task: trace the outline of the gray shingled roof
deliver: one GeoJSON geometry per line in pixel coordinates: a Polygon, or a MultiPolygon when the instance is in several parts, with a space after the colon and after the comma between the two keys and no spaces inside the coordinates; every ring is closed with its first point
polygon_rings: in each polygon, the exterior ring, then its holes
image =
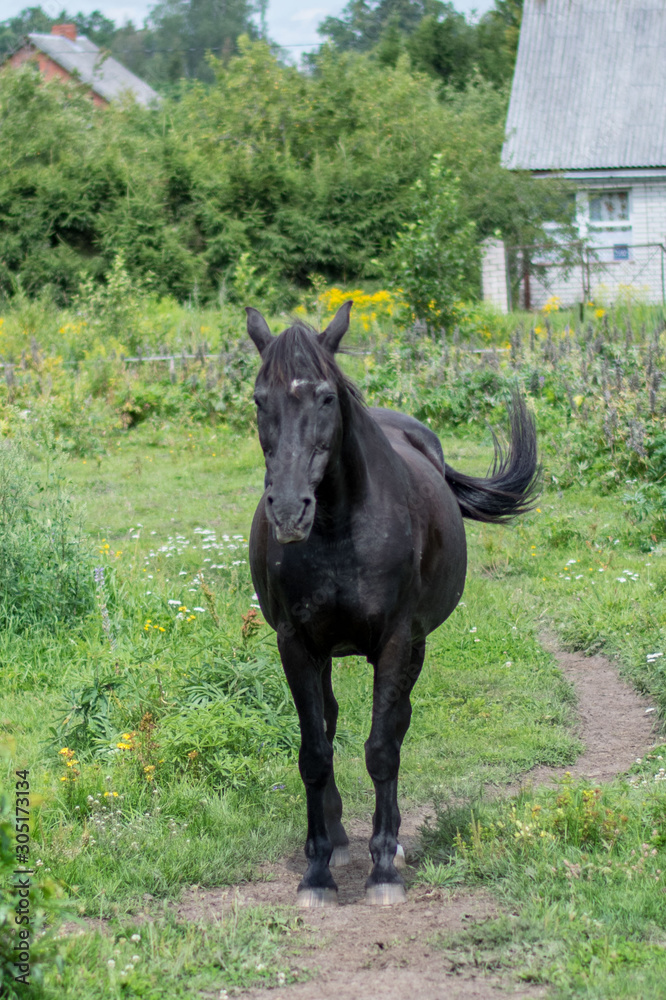
{"type": "Polygon", "coordinates": [[[666,165],[666,0],[526,0],[508,116],[502,159],[504,166],[536,170],[567,170],[622,167],[653,167],[666,165]]]}
{"type": "Polygon", "coordinates": [[[124,93],[131,92],[139,104],[148,105],[155,101],[159,101],[159,96],[155,90],[116,60],[109,56],[105,57],[103,51],[85,36],[78,36],[76,42],[59,35],[32,33],[27,36],[31,43],[69,72],[76,73],[81,81],[89,86],[99,95],[108,101],[120,98],[124,93]]]}

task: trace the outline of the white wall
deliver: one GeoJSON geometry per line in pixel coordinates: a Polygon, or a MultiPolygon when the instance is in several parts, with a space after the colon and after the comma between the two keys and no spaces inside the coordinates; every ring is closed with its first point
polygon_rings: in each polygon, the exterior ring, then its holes
{"type": "Polygon", "coordinates": [[[631,190],[630,211],[632,219],[632,233],[634,243],[666,243],[666,180],[659,182],[635,184],[631,190]]]}
{"type": "Polygon", "coordinates": [[[506,259],[504,243],[500,240],[490,238],[485,241],[482,262],[482,296],[484,301],[492,305],[502,313],[508,313],[508,304],[506,259]]]}

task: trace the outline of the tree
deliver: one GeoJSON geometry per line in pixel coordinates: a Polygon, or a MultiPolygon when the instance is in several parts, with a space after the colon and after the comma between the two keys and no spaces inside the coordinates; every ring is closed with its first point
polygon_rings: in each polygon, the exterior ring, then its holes
{"type": "Polygon", "coordinates": [[[73,22],[79,32],[110,53],[131,70],[157,87],[175,83],[182,78],[214,81],[214,73],[208,63],[207,54],[211,52],[218,57],[226,58],[237,52],[236,38],[241,34],[257,37],[259,30],[252,19],[256,12],[265,19],[265,0],[160,0],[151,10],[146,24],[138,29],[130,20],[120,27],[98,10],[88,14],[70,14],[64,8],[56,15],[47,14],[41,7],[28,7],[15,17],[0,23],[0,56],[15,49],[29,32],[49,33],[54,23],[73,22]]]}
{"type": "Polygon", "coordinates": [[[97,10],[89,14],[79,13],[75,15],[69,14],[64,8],[56,15],[48,14],[39,6],[25,8],[18,15],[0,23],[0,57],[16,48],[29,33],[50,33],[53,24],[65,22],[75,24],[79,34],[83,34],[100,47],[108,47],[112,44],[117,31],[115,23],[97,10]]]}
{"type": "Polygon", "coordinates": [[[338,18],[327,17],[317,29],[340,51],[373,52],[383,65],[395,65],[401,53],[407,51],[415,68],[426,72],[459,89],[463,88],[473,77],[475,70],[498,87],[511,80],[519,37],[523,0],[495,0],[495,7],[484,15],[477,25],[470,24],[451,2],[440,0],[350,0],[338,18]]]}
{"type": "Polygon", "coordinates": [[[476,28],[477,58],[479,70],[484,77],[496,85],[500,85],[511,82],[517,53],[524,0],[495,0],[495,8],[482,16],[476,28]]]}
{"type": "MultiPolygon", "coordinates": [[[[17,48],[28,33],[48,33],[55,22],[53,18],[46,14],[40,6],[26,8],[17,15],[0,23],[0,59],[17,48]]],[[[61,16],[65,17],[64,10],[61,16]]]]}
{"type": "Polygon", "coordinates": [[[451,85],[459,89],[464,87],[472,74],[476,52],[475,30],[451,4],[445,4],[439,15],[425,15],[407,39],[406,46],[414,67],[425,71],[451,85]]]}
{"type": "Polygon", "coordinates": [[[452,6],[437,0],[350,0],[339,18],[327,17],[318,28],[319,33],[330,40],[340,51],[368,51],[378,43],[385,30],[391,25],[401,33],[408,34],[415,30],[422,19],[426,16],[439,16],[442,10],[452,6]]]}
{"type": "Polygon", "coordinates": [[[252,20],[257,9],[251,0],[161,0],[151,9],[148,24],[151,33],[146,45],[153,53],[149,62],[151,74],[156,80],[175,82],[182,77],[210,82],[214,81],[214,72],[208,63],[207,54],[212,53],[219,58],[227,59],[237,51],[236,40],[242,33],[256,39],[260,31],[252,20]]]}
{"type": "Polygon", "coordinates": [[[445,99],[443,114],[446,139],[441,148],[444,166],[461,179],[460,196],[464,213],[476,221],[478,238],[482,240],[499,232],[505,241],[513,245],[548,241],[543,227],[545,221],[559,222],[563,227],[572,226],[567,194],[571,189],[567,182],[552,178],[536,181],[528,171],[507,170],[501,166],[501,153],[504,140],[508,95],[507,87],[500,89],[478,76],[463,92],[450,91],[445,99]]]}
{"type": "MultiPolygon", "coordinates": [[[[377,279],[388,272],[383,265],[405,224],[419,225],[424,233],[439,233],[444,210],[455,212],[454,245],[470,235],[464,224],[475,222],[475,242],[499,230],[508,244],[543,242],[543,219],[556,219],[562,208],[560,184],[504,170],[500,164],[507,92],[477,77],[462,90],[444,88],[434,76],[416,71],[404,51],[393,65],[383,65],[374,54],[343,53],[324,45],[311,75],[280,63],[267,43],[240,36],[237,56],[210,61],[214,82],[193,81],[154,111],[126,102],[98,110],[77,82],[43,81],[32,64],[0,73],[0,118],[4,168],[0,175],[0,292],[9,295],[19,279],[25,291],[36,294],[48,285],[63,302],[77,289],[82,273],[103,281],[118,253],[123,253],[129,275],[161,294],[187,297],[195,283],[201,297],[216,295],[221,285],[231,281],[242,255],[281,295],[285,307],[295,285],[304,285],[313,271],[335,282],[377,279]],[[413,185],[420,178],[435,207],[441,203],[428,167],[439,153],[443,190],[439,218],[429,218],[427,203],[415,203],[413,185]]],[[[466,264],[461,287],[470,290],[474,284],[466,264]]]]}

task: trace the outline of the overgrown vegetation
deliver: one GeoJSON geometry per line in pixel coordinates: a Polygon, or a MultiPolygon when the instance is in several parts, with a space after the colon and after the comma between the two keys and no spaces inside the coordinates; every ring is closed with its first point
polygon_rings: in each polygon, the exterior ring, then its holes
{"type": "Polygon", "coordinates": [[[393,253],[387,263],[386,270],[400,290],[414,317],[424,320],[432,331],[452,328],[456,317],[456,301],[472,298],[478,285],[481,251],[476,241],[475,225],[460,212],[460,181],[441,168],[441,154],[436,154],[426,181],[417,180],[414,190],[415,221],[405,224],[393,245],[393,253]]]}
{"type": "MultiPolygon", "coordinates": [[[[46,873],[39,873],[31,881],[28,896],[18,891],[20,887],[14,873],[24,859],[16,850],[16,811],[13,800],[3,793],[0,800],[0,996],[15,1000],[25,987],[15,982],[16,944],[23,941],[18,936],[15,920],[22,895],[27,901],[31,920],[29,926],[29,946],[32,983],[43,984],[45,970],[54,968],[56,952],[53,936],[53,928],[57,921],[69,912],[61,885],[46,873]]],[[[12,738],[3,737],[0,743],[0,761],[5,767],[16,748],[12,738]]],[[[26,928],[27,921],[21,921],[17,930],[26,928]]]]}

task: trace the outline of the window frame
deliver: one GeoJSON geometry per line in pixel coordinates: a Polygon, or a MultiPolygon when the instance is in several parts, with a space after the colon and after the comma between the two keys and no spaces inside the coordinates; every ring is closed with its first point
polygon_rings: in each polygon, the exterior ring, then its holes
{"type": "Polygon", "coordinates": [[[611,188],[588,189],[586,193],[585,206],[585,222],[588,235],[619,232],[631,233],[633,229],[632,222],[632,188],[618,187],[611,188]],[[627,204],[627,218],[620,220],[591,219],[591,203],[593,199],[602,199],[604,196],[626,194],[627,204]]]}

